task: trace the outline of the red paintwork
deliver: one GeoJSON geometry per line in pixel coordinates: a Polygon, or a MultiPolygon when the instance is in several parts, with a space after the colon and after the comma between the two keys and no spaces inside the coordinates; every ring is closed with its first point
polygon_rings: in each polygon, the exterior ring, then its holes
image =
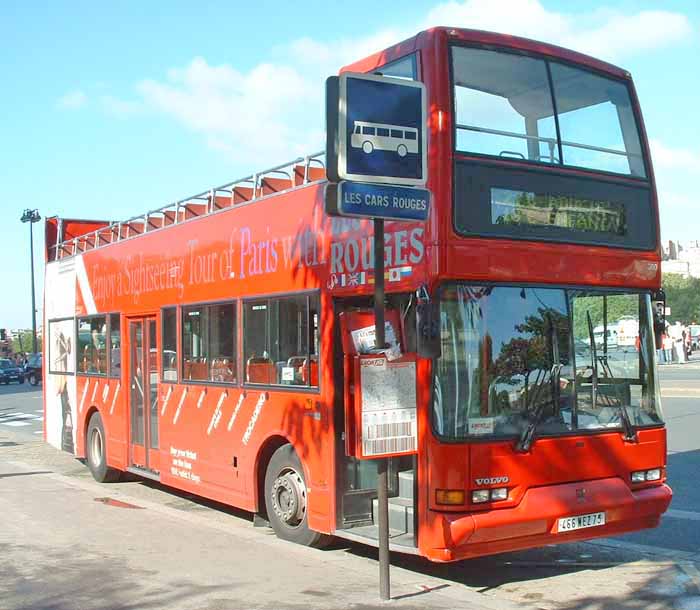
{"type": "MultiPolygon", "coordinates": [[[[242,380],[267,373],[236,364],[237,386],[219,386],[185,383],[159,384],[160,478],[163,483],[250,510],[259,510],[259,468],[268,446],[290,441],[302,460],[308,489],[308,520],[311,527],[324,532],[335,531],[337,466],[333,406],[349,398],[348,388],[334,386],[334,351],[339,349],[332,298],[372,293],[372,285],[343,286],[337,262],[345,264],[343,272],[370,271],[371,224],[364,221],[335,239],[332,220],[323,213],[323,184],[295,187],[269,178],[263,186],[264,198],[250,203],[252,189],[238,188],[231,198],[217,198],[217,213],[84,253],[83,258],[98,311],[122,313],[122,360],[127,360],[127,319],[154,314],[160,329],[160,308],[164,306],[315,289],[321,294],[321,352],[317,367],[309,372],[319,380],[319,390],[295,391],[244,384],[242,380]]],[[[417,508],[419,553],[433,560],[444,561],[653,527],[670,501],[671,490],[663,484],[636,490],[629,483],[629,471],[666,465],[665,429],[641,431],[639,445],[624,443],[617,432],[537,441],[528,455],[514,454],[510,443],[443,444],[436,439],[430,427],[431,362],[418,358],[418,408],[417,508]],[[507,474],[513,482],[510,499],[495,506],[436,507],[433,501],[436,488],[470,490],[474,478],[507,474]],[[553,533],[555,518],[607,509],[610,521],[606,526],[564,534],[553,533]],[[586,488],[585,501],[577,501],[576,489],[586,488]]],[[[426,225],[386,223],[388,267],[410,265],[413,273],[387,285],[387,292],[412,291],[426,283],[432,290],[442,280],[454,279],[656,288],[660,281],[660,249],[650,252],[494,239],[465,239],[453,234],[451,215],[453,141],[447,46],[450,39],[510,47],[576,62],[623,79],[630,79],[625,71],[581,54],[528,40],[484,32],[435,28],[343,69],[365,72],[412,52],[419,52],[420,77],[426,84],[429,103],[429,187],[435,195],[430,217],[426,225]]],[[[109,465],[122,469],[130,466],[129,423],[126,396],[128,366],[123,367],[121,380],[78,376],[77,455],[84,456],[84,434],[91,411],[100,410],[106,428],[109,465]]],[[[47,223],[47,247],[56,242],[55,219],[47,223]]],[[[237,349],[242,345],[239,302],[237,349]]],[[[188,217],[201,212],[191,205],[182,213],[188,217]]],[[[647,138],[641,125],[642,147],[648,152],[647,138]]],[[[652,192],[655,179],[647,158],[652,192]]],[[[346,377],[351,366],[345,357],[346,377]]]]}

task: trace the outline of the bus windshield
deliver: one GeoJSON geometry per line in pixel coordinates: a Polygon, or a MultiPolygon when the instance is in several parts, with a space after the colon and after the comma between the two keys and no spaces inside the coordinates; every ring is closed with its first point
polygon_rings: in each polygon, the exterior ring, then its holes
{"type": "Polygon", "coordinates": [[[537,414],[537,436],[623,428],[624,408],[633,426],[661,425],[662,421],[655,366],[650,299],[648,294],[579,289],[516,287],[449,284],[441,292],[441,356],[437,361],[433,415],[435,430],[445,441],[487,436],[514,437],[520,435],[537,414]],[[627,340],[610,340],[606,329],[621,328],[621,324],[635,333],[627,340]],[[601,327],[603,331],[596,334],[592,329],[601,327]]]}
{"type": "Polygon", "coordinates": [[[459,152],[474,153],[548,164],[574,166],[646,178],[646,174],[637,126],[629,93],[626,83],[583,69],[548,60],[505,52],[454,46],[452,50],[452,60],[456,133],[456,148],[459,152]]]}

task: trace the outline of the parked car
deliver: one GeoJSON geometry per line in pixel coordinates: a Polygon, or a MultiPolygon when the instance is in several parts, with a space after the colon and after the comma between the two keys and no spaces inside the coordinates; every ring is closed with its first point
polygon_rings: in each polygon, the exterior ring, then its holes
{"type": "Polygon", "coordinates": [[[12,381],[15,381],[21,384],[24,383],[24,379],[25,379],[23,370],[8,359],[0,359],[0,383],[8,384],[12,381]]]}
{"type": "Polygon", "coordinates": [[[24,375],[31,385],[36,385],[42,382],[42,353],[30,355],[27,363],[24,368],[24,375]]]}
{"type": "Polygon", "coordinates": [[[691,324],[689,327],[691,338],[691,349],[694,351],[700,349],[700,325],[691,324]]]}

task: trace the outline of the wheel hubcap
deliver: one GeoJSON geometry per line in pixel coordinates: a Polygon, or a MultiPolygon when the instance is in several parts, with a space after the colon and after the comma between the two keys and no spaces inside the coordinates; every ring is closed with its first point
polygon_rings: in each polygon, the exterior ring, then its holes
{"type": "Polygon", "coordinates": [[[99,430],[95,429],[92,434],[91,443],[91,448],[92,460],[94,464],[100,464],[102,460],[102,447],[103,447],[101,435],[99,430]]]}
{"type": "Polygon", "coordinates": [[[297,527],[303,520],[306,509],[306,492],[303,479],[294,469],[286,469],[278,475],[273,484],[271,492],[273,510],[282,522],[291,527],[297,527]]]}

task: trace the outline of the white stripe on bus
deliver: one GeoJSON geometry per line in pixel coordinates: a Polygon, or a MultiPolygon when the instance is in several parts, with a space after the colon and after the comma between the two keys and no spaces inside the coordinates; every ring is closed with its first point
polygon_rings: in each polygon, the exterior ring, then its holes
{"type": "Polygon", "coordinates": [[[246,396],[245,390],[240,395],[238,400],[236,406],[233,411],[226,430],[230,432],[236,419],[241,408],[243,402],[246,396]]]}
{"type": "Polygon", "coordinates": [[[184,388],[173,419],[173,424],[176,424],[179,418],[180,413],[187,394],[188,392],[188,388],[184,388]]]}
{"type": "Polygon", "coordinates": [[[109,414],[112,415],[114,411],[116,402],[120,389],[120,382],[118,382],[115,391],[111,405],[109,414]]]}

